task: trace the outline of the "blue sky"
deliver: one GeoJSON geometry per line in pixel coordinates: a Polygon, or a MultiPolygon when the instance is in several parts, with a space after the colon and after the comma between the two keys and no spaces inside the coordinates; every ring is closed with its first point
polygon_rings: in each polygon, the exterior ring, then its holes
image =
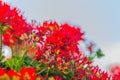
{"type": "MultiPolygon", "coordinates": [[[[71,24],[80,26],[81,27],[84,32],[85,30],[88,39],[93,41],[102,48],[104,52],[106,55],[107,56],[100,60],[96,60],[96,64],[98,62],[102,62],[107,65],[114,63],[112,62],[116,62],[120,61],[119,57],[117,56],[120,56],[120,36],[119,38],[120,32],[120,0],[3,0],[14,6],[16,6],[21,9],[27,19],[29,20],[34,19],[32,20],[37,20],[38,22],[42,22],[45,20],[50,20],[48,19],[55,20],[60,23],[67,22],[71,23],[71,24]]],[[[103,64],[99,63],[99,65],[103,66],[103,64]]]]}

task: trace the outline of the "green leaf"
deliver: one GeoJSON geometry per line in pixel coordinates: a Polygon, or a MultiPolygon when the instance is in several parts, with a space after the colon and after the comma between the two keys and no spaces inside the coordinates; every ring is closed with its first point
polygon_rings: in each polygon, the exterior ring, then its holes
{"type": "Polygon", "coordinates": [[[97,57],[100,58],[104,56],[104,55],[101,49],[98,49],[96,52],[97,57]]]}
{"type": "Polygon", "coordinates": [[[94,57],[89,56],[88,59],[89,61],[93,61],[94,57]]]}
{"type": "Polygon", "coordinates": [[[30,58],[31,57],[25,56],[24,59],[24,66],[29,67],[36,67],[37,65],[37,61],[30,58]]]}
{"type": "Polygon", "coordinates": [[[66,79],[64,80],[69,80],[73,77],[73,73],[71,69],[67,71],[69,72],[66,74],[66,79]]]}
{"type": "Polygon", "coordinates": [[[49,76],[55,76],[56,75],[60,76],[60,73],[56,72],[58,71],[53,70],[49,70],[49,76]]]}
{"type": "Polygon", "coordinates": [[[2,61],[5,57],[6,56],[0,56],[0,61],[2,61]]]}
{"type": "Polygon", "coordinates": [[[24,64],[24,60],[23,60],[18,56],[13,56],[13,58],[6,61],[5,64],[5,68],[9,69],[13,69],[17,71],[18,73],[19,71],[23,65],[24,64]]]}
{"type": "Polygon", "coordinates": [[[5,63],[3,61],[5,57],[4,56],[0,56],[0,67],[4,67],[5,65],[5,63]]]}

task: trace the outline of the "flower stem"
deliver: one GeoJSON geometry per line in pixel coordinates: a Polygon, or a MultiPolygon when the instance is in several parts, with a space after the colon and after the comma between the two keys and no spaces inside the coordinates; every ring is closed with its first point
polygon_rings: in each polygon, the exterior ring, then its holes
{"type": "Polygon", "coordinates": [[[0,57],[2,54],[2,30],[0,25],[0,57]]]}

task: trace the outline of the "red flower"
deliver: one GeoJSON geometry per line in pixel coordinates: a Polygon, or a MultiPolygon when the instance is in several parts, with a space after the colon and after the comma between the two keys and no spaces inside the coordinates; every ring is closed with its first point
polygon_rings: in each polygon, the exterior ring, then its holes
{"type": "Polygon", "coordinates": [[[14,77],[20,78],[20,75],[16,72],[17,71],[11,70],[7,72],[7,75],[12,79],[14,77]]]}
{"type": "Polygon", "coordinates": [[[55,80],[64,80],[58,76],[54,76],[55,80]]]}
{"type": "Polygon", "coordinates": [[[110,71],[111,71],[112,75],[112,80],[119,80],[120,78],[120,65],[116,65],[112,67],[110,71]]]}
{"type": "Polygon", "coordinates": [[[58,30],[59,28],[59,26],[56,22],[46,21],[42,23],[44,24],[40,26],[39,30],[42,31],[43,34],[47,34],[45,33],[50,31],[51,32],[55,30],[58,30]]]}
{"type": "Polygon", "coordinates": [[[26,32],[29,32],[31,29],[32,28],[28,26],[30,26],[23,17],[18,9],[14,7],[9,7],[11,6],[5,3],[2,3],[2,1],[0,1],[0,27],[8,26],[7,27],[7,29],[4,34],[7,34],[5,35],[3,35],[4,40],[3,38],[3,40],[4,44],[10,45],[8,44],[12,42],[9,41],[11,40],[14,42],[15,43],[14,41],[18,41],[17,40],[20,36],[26,32]],[[9,40],[5,41],[4,41],[6,38],[6,35],[8,35],[10,36],[7,36],[7,39],[9,40]],[[12,40],[13,38],[12,39],[11,38],[11,37],[15,37],[14,38],[14,40],[12,40]]]}
{"type": "Polygon", "coordinates": [[[92,52],[93,54],[93,49],[95,45],[95,44],[91,42],[87,47],[87,48],[91,55],[92,52]]]}
{"type": "MultiPolygon", "coordinates": [[[[42,50],[41,48],[41,52],[46,53],[44,52],[50,49],[52,54],[55,54],[58,49],[59,49],[60,52],[59,52],[58,56],[61,57],[66,55],[66,58],[70,59],[69,55],[70,56],[75,54],[73,53],[78,54],[80,54],[78,47],[78,42],[82,40],[83,40],[83,32],[80,32],[82,31],[78,28],[73,27],[75,26],[70,26],[69,24],[65,24],[59,25],[55,22],[46,22],[48,21],[44,22],[42,26],[38,29],[40,31],[38,32],[43,32],[44,36],[44,40],[43,42],[44,44],[42,50]]],[[[38,56],[39,58],[39,55],[38,56]]]]}
{"type": "Polygon", "coordinates": [[[6,70],[5,70],[2,68],[0,68],[0,77],[5,75],[6,74],[6,70]]]}
{"type": "Polygon", "coordinates": [[[36,80],[36,69],[34,68],[26,68],[22,67],[22,68],[20,71],[21,76],[20,74],[20,80],[36,80]]]}
{"type": "Polygon", "coordinates": [[[8,32],[5,34],[3,34],[3,43],[7,44],[5,45],[15,44],[16,42],[16,40],[14,36],[10,34],[12,33],[8,32]]]}

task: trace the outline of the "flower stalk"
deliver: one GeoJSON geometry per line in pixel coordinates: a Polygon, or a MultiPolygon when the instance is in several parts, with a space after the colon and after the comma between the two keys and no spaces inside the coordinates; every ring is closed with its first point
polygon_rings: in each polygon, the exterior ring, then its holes
{"type": "Polygon", "coordinates": [[[2,54],[2,33],[1,24],[0,27],[0,57],[2,54]]]}

